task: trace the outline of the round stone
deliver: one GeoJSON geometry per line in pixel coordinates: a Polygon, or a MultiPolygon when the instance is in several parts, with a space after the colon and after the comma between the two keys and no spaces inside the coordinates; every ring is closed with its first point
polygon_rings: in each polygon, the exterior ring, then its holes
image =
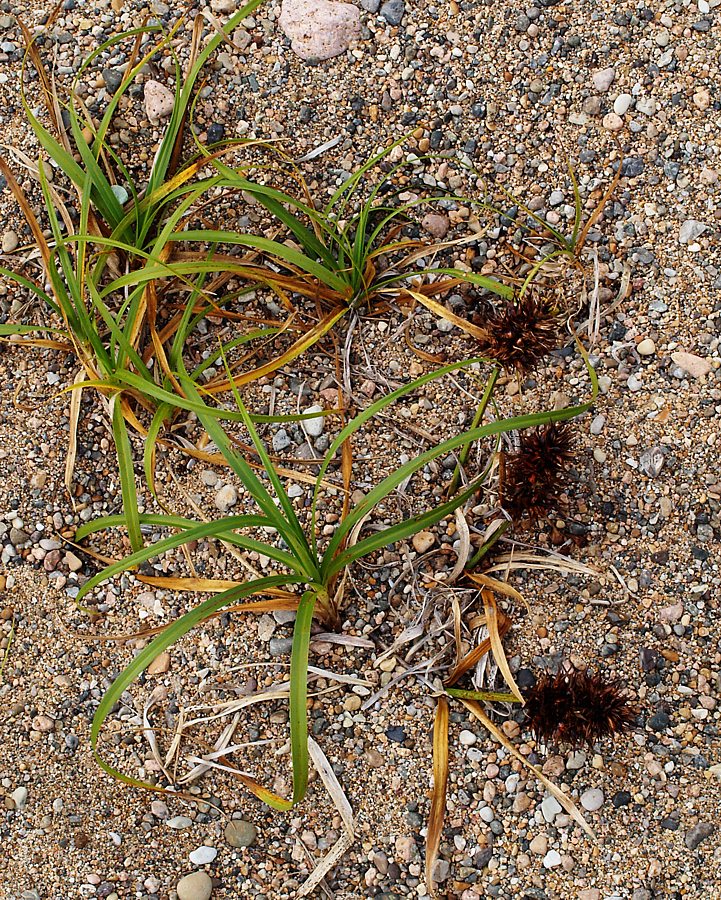
{"type": "Polygon", "coordinates": [[[257,836],[257,827],[251,822],[240,819],[233,819],[226,825],[225,832],[225,838],[228,844],[235,848],[242,848],[251,846],[255,843],[257,836]]]}
{"type": "Polygon", "coordinates": [[[460,732],[459,739],[460,743],[464,746],[471,746],[476,743],[477,738],[474,733],[468,730],[463,730],[460,732]]]}
{"type": "Polygon", "coordinates": [[[614,113],[619,116],[623,116],[629,109],[633,101],[633,97],[627,93],[620,93],[614,102],[613,107],[614,113]]]}
{"type": "Polygon", "coordinates": [[[613,111],[604,116],[602,123],[605,129],[613,132],[618,131],[623,127],[623,121],[619,115],[613,111]]]}
{"type": "Polygon", "coordinates": [[[19,238],[15,231],[9,230],[2,236],[2,253],[11,253],[19,246],[19,238]]]}
{"type": "Polygon", "coordinates": [[[214,848],[206,845],[202,845],[188,855],[190,860],[194,865],[205,865],[213,862],[217,855],[217,850],[214,848]]]}
{"type": "Polygon", "coordinates": [[[581,795],[580,802],[584,809],[590,812],[598,810],[602,805],[604,801],[604,795],[602,790],[598,788],[590,788],[581,795]]]}
{"type": "Polygon", "coordinates": [[[238,499],[238,494],[236,488],[232,485],[225,485],[216,493],[215,500],[215,506],[222,512],[226,512],[236,504],[238,499]]]}
{"type": "Polygon", "coordinates": [[[654,342],[651,338],[646,338],[639,342],[636,348],[638,353],[642,356],[650,356],[656,353],[656,347],[654,342]]]}
{"type": "Polygon", "coordinates": [[[204,872],[194,872],[180,879],[176,887],[178,900],[208,900],[211,896],[213,884],[211,878],[204,872]]]}
{"type": "MultiPolygon", "coordinates": [[[[304,428],[309,437],[319,437],[322,433],[324,429],[324,416],[317,416],[303,421],[304,428]]],[[[322,407],[316,404],[305,409],[303,414],[311,414],[320,413],[324,410],[322,407]]]]}

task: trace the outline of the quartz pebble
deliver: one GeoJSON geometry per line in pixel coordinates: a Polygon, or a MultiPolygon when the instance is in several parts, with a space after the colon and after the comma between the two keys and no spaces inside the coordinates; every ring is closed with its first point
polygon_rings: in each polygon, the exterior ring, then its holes
{"type": "Polygon", "coordinates": [[[671,353],[671,358],[675,364],[684,371],[696,378],[700,378],[706,375],[710,372],[712,367],[709,361],[695,354],[679,351],[671,353]]]}
{"type": "Polygon", "coordinates": [[[610,67],[595,72],[592,77],[594,89],[600,92],[607,92],[615,79],[616,73],[614,68],[610,67]]]}
{"type": "Polygon", "coordinates": [[[555,867],[561,864],[561,857],[557,850],[551,849],[544,857],[543,861],[543,865],[546,869],[550,869],[555,867]]]}
{"type": "Polygon", "coordinates": [[[421,531],[414,535],[412,539],[412,543],[414,550],[418,553],[425,553],[433,547],[435,543],[435,537],[432,533],[425,531],[421,531]]]}
{"type": "Polygon", "coordinates": [[[599,788],[592,788],[587,790],[581,795],[580,800],[581,804],[585,810],[592,812],[598,810],[602,805],[604,801],[604,796],[603,791],[599,788]]]}
{"type": "Polygon", "coordinates": [[[646,338],[639,342],[636,348],[637,352],[642,356],[650,356],[656,353],[656,347],[654,341],[649,338],[646,338]]]}
{"type": "Polygon", "coordinates": [[[684,244],[688,244],[698,238],[706,231],[708,226],[702,222],[693,219],[689,219],[684,221],[679,230],[679,243],[684,244]]]}
{"type": "Polygon", "coordinates": [[[547,823],[552,823],[556,816],[562,812],[563,808],[553,795],[549,795],[541,802],[541,809],[544,819],[547,823]]]}
{"type": "Polygon", "coordinates": [[[215,498],[215,506],[222,512],[227,512],[234,506],[235,506],[238,500],[238,493],[236,488],[232,485],[225,485],[217,491],[215,498]]]}
{"type": "Polygon", "coordinates": [[[216,857],[218,851],[214,848],[206,845],[202,845],[190,853],[189,856],[190,861],[195,865],[205,865],[211,863],[216,857]]]}
{"type": "Polygon", "coordinates": [[[633,101],[632,95],[625,93],[621,93],[615,100],[613,106],[613,112],[619,116],[623,116],[629,109],[633,101]]]}
{"type": "MultiPolygon", "coordinates": [[[[318,437],[323,433],[324,427],[324,416],[318,416],[304,420],[303,425],[307,434],[311,437],[318,437]]],[[[303,410],[304,414],[310,414],[319,413],[323,411],[322,407],[318,405],[313,405],[303,410]]]]}

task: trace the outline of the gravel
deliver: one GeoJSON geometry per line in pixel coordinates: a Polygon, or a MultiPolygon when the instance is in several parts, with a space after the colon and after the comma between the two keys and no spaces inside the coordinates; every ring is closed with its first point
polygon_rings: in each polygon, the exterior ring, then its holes
{"type": "MultiPolygon", "coordinates": [[[[292,160],[341,138],[301,170],[324,200],[375,150],[409,131],[415,155],[435,154],[428,164],[403,167],[409,203],[419,183],[482,194],[453,168],[476,167],[488,185],[503,185],[550,224],[570,234],[575,210],[565,159],[574,161],[586,221],[623,161],[618,187],[588,235],[583,261],[598,273],[601,333],[592,353],[602,391],[593,413],[580,422],[571,476],[548,520],[527,529],[526,543],[568,552],[591,565],[594,575],[517,571],[507,577],[531,602],[531,615],[516,610],[506,647],[512,664],[532,673],[571,658],[625,679],[640,711],[633,733],[571,755],[569,748],[538,747],[519,716],[499,719],[518,747],[584,809],[583,797],[597,790],[602,802],[587,814],[601,840],[593,846],[506,751],[452,703],[450,731],[451,782],[439,871],[449,896],[597,900],[670,896],[707,900],[719,884],[717,815],[719,739],[718,567],[721,489],[718,467],[720,272],[717,10],[704,3],[658,7],[540,3],[493,12],[479,4],[359,1],[350,14],[358,25],[335,57],[300,59],[279,25],[281,3],[268,2],[223,46],[193,113],[199,139],[279,139],[292,160]]],[[[72,503],[64,487],[67,396],[78,366],[69,354],[5,343],[0,356],[0,644],[4,737],[0,747],[6,882],[21,896],[171,896],[295,897],[311,865],[335,844],[341,826],[318,778],[310,784],[308,800],[289,816],[272,814],[220,770],[202,776],[193,800],[163,794],[167,817],[141,792],[113,782],[94,764],[88,728],[107,682],[139,650],[138,643],[81,641],[74,634],[122,635],[163,626],[198,602],[194,594],[146,587],[130,575],[96,591],[97,619],[77,614],[72,599],[96,562],[66,544],[81,523],[118,512],[117,477],[103,405],[84,396],[72,503]],[[189,872],[188,855],[202,846],[218,850],[208,872],[189,872]],[[234,836],[251,818],[259,824],[251,843],[234,836]]],[[[452,517],[417,544],[381,548],[367,568],[355,567],[347,587],[342,629],[347,638],[372,641],[376,649],[313,639],[310,662],[363,683],[309,700],[310,723],[354,809],[357,839],[330,874],[329,887],[338,898],[424,896],[422,831],[428,818],[434,700],[428,687],[404,674],[430,649],[413,639],[380,657],[419,615],[437,616],[426,574],[447,576],[459,538],[452,517]],[[365,706],[368,696],[394,682],[382,699],[365,706]],[[407,564],[429,553],[409,581],[407,564]]],[[[171,648],[172,665],[124,694],[100,745],[105,756],[136,776],[162,779],[142,734],[142,709],[154,690],[159,702],[148,712],[165,753],[181,708],[236,700],[286,678],[291,630],[282,619],[268,643],[259,639],[256,620],[229,613],[208,622],[171,648]]],[[[348,376],[354,396],[377,396],[432,365],[408,348],[448,361],[473,354],[473,343],[437,326],[440,317],[393,309],[359,313],[348,376]]],[[[353,446],[358,490],[367,493],[384,463],[425,450],[425,433],[448,435],[473,416],[480,381],[459,376],[456,383],[413,397],[353,446]]],[[[65,0],[41,48],[65,86],[100,42],[149,13],[170,27],[179,11],[163,2],[76,4],[65,0]]],[[[253,405],[288,412],[338,404],[331,341],[258,384],[253,405]]],[[[288,791],[287,706],[281,701],[242,714],[235,741],[274,741],[237,752],[238,767],[281,791],[288,791]]],[[[173,509],[191,515],[186,494],[209,516],[248,503],[223,481],[229,473],[163,450],[158,466],[173,509]]],[[[580,360],[563,350],[516,390],[511,379],[499,395],[504,412],[582,400],[588,386],[580,360]]],[[[20,116],[21,33],[7,4],[0,18],[0,88],[4,139],[35,160],[39,152],[20,116]]],[[[144,111],[149,77],[167,90],[173,87],[172,55],[153,59],[115,134],[114,148],[154,155],[169,106],[144,111]]],[[[99,119],[128,59],[129,47],[114,47],[82,78],[89,110],[99,119]]],[[[316,439],[335,437],[338,417],[315,417],[312,425],[286,425],[287,446],[276,448],[273,426],[261,432],[274,451],[302,458],[312,473],[316,439]]],[[[199,577],[242,580],[248,571],[220,546],[201,541],[188,552],[199,577]]],[[[491,231],[451,249],[455,262],[491,274],[502,266],[491,231]]],[[[443,460],[405,486],[397,514],[408,516],[421,495],[441,503],[443,460]]],[[[8,190],[2,190],[4,254],[33,241],[8,190]]],[[[472,213],[454,201],[433,208],[448,224],[447,240],[467,236],[472,213]]],[[[1,317],[39,315],[37,303],[2,285],[1,317]]],[[[180,553],[152,561],[138,576],[190,574],[180,553]]],[[[127,552],[119,529],[93,546],[110,557],[127,552]]],[[[31,176],[7,154],[37,209],[41,201],[31,176]]],[[[34,34],[44,9],[35,3],[21,12],[34,34]]],[[[33,109],[42,102],[31,67],[25,87],[33,109]]],[[[189,24],[172,48],[187,62],[189,24]]],[[[510,240],[516,229],[510,211],[497,226],[510,240]]],[[[304,511],[309,491],[300,479],[294,507],[304,511]]],[[[364,537],[389,514],[386,510],[365,524],[364,537]]],[[[238,198],[237,217],[258,215],[238,198]]],[[[468,298],[438,300],[461,311],[468,298]]],[[[250,556],[246,561],[261,571],[268,561],[250,556]]],[[[65,198],[62,174],[50,169],[65,198]]],[[[258,307],[261,321],[277,315],[258,307]]]]}

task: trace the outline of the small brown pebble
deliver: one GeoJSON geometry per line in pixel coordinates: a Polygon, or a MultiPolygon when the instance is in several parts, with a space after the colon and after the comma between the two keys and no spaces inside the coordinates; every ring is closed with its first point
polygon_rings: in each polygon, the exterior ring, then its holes
{"type": "Polygon", "coordinates": [[[147,670],[147,674],[152,676],[167,673],[170,667],[170,655],[166,650],[157,656],[150,664],[147,670]]]}

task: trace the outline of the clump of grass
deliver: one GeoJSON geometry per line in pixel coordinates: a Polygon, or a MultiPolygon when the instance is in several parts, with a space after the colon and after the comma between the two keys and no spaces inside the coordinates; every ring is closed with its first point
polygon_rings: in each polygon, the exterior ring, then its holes
{"type": "Polygon", "coordinates": [[[635,720],[636,712],[622,683],[616,679],[610,679],[600,673],[572,667],[554,674],[543,673],[527,692],[525,710],[528,722],[537,739],[545,743],[565,743],[575,747],[586,745],[590,746],[607,737],[614,737],[629,729],[635,720]]]}
{"type": "MultiPolygon", "coordinates": [[[[261,799],[278,809],[289,809],[305,795],[308,773],[306,710],[308,653],[313,617],[332,627],[337,627],[343,594],[343,573],[358,560],[436,524],[469,500],[483,485],[487,473],[480,474],[448,500],[385,529],[362,536],[362,525],[380,503],[423,467],[469,442],[513,430],[569,419],[587,410],[593,401],[574,408],[496,420],[439,443],[392,471],[342,517],[339,525],[323,546],[319,540],[318,503],[331,462],[349,439],[373,417],[421,386],[468,365],[464,361],[430,372],[374,402],[342,428],[329,447],[315,481],[310,500],[308,527],[302,527],[293,505],[236,388],[232,388],[237,408],[266,475],[260,477],[236,450],[221,425],[214,407],[206,405],[192,379],[184,372],[175,373],[180,386],[194,404],[200,422],[257,508],[257,512],[202,523],[176,516],[146,514],[138,515],[139,523],[172,529],[174,534],[107,567],[84,584],[77,597],[80,603],[96,586],[111,577],[194,540],[217,539],[244,550],[257,551],[272,560],[280,573],[258,578],[222,590],[167,627],[140,652],[108,689],[94,717],[90,738],[97,755],[98,734],[120,696],[156,656],[198,624],[230,604],[241,604],[253,595],[271,595],[263,604],[263,612],[273,605],[272,595],[283,589],[282,608],[287,608],[289,587],[297,597],[290,677],[290,725],[294,784],[291,798],[280,797],[245,775],[242,782],[261,799]]],[[[121,515],[105,517],[83,526],[76,532],[79,540],[104,528],[129,525],[130,515],[127,510],[121,515]]],[[[137,780],[123,776],[98,756],[106,771],[137,784],[137,780]]],[[[193,579],[187,579],[186,587],[195,588],[193,579]]],[[[196,589],[205,590],[204,581],[196,589]]]]}
{"type": "MultiPolygon", "coordinates": [[[[271,273],[237,258],[220,260],[210,251],[184,251],[183,232],[210,200],[240,189],[241,175],[235,171],[231,182],[209,164],[244,142],[233,141],[183,160],[184,139],[197,81],[210,55],[233,29],[256,9],[263,0],[249,0],[201,50],[204,16],[194,19],[190,57],[184,73],[174,55],[175,104],[145,183],[136,183],[108,138],[117,107],[153,56],[168,51],[180,24],[156,41],[157,26],[137,28],[108,40],[86,58],[66,96],[46,71],[34,39],[25,26],[26,60],[35,67],[51,128],[39,121],[24,93],[26,66],[23,70],[23,103],[27,119],[42,149],[36,167],[22,157],[39,179],[49,238],[6,160],[0,158],[0,169],[19,204],[39,250],[47,291],[40,281],[2,267],[0,273],[31,292],[57,323],[49,325],[0,324],[0,336],[13,337],[50,333],[53,340],[39,338],[37,343],[75,354],[82,371],[71,390],[94,389],[109,401],[125,509],[130,517],[138,504],[129,431],[145,437],[145,474],[152,491],[155,449],[162,432],[180,410],[195,412],[187,391],[181,388],[173,373],[187,363],[187,343],[207,314],[222,318],[237,293],[217,294],[233,275],[243,275],[248,281],[278,289],[271,273]],[[79,85],[97,59],[127,41],[133,42],[124,75],[99,122],[92,118],[79,96],[79,85]],[[44,152],[77,192],[77,203],[47,179],[44,152]]],[[[253,329],[230,340],[196,366],[188,366],[190,379],[211,393],[227,390],[227,378],[207,378],[211,368],[227,352],[270,339],[280,328],[271,326],[253,329]]],[[[309,343],[304,334],[283,355],[262,367],[229,376],[237,384],[250,381],[299,355],[309,343]]],[[[137,518],[129,523],[129,537],[135,550],[143,546],[137,518]]],[[[214,248],[216,239],[210,230],[194,231],[192,238],[214,248]]],[[[76,429],[81,403],[72,404],[71,434],[76,429]]],[[[70,489],[73,456],[69,453],[66,483],[70,489]]],[[[213,414],[222,418],[227,414],[220,408],[213,414]]],[[[240,418],[230,410],[227,418],[240,418]]]]}

